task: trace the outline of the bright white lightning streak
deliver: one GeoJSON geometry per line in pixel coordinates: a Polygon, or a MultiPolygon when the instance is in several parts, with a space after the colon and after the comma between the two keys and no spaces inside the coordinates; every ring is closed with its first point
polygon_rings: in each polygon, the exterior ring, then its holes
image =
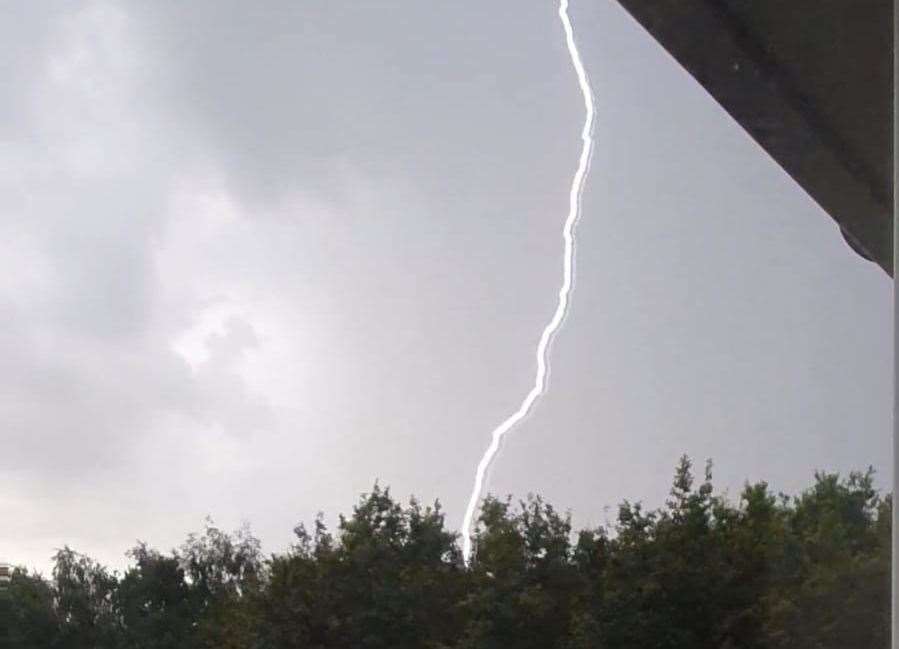
{"type": "Polygon", "coordinates": [[[478,465],[473,488],[462,524],[464,561],[468,565],[472,549],[472,526],[474,515],[482,494],[486,474],[498,451],[504,435],[527,416],[535,402],[545,389],[548,370],[548,351],[554,336],[565,319],[573,283],[574,238],[573,232],[581,211],[581,197],[593,150],[594,102],[588,79],[575,43],[573,30],[568,14],[568,0],[560,0],[558,14],[564,29],[567,46],[583,97],[587,116],[581,134],[583,144],[577,169],[572,181],[569,197],[569,211],[563,227],[564,250],[563,281],[558,294],[559,300],[552,318],[543,331],[536,350],[537,370],[534,385],[517,410],[493,430],[491,442],[478,465]]]}

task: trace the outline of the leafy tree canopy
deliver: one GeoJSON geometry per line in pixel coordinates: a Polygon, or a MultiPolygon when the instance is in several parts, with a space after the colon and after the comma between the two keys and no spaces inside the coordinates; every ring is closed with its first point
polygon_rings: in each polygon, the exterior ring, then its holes
{"type": "Polygon", "coordinates": [[[17,649],[368,648],[491,649],[495,648],[630,649],[637,647],[676,649],[807,649],[889,647],[891,496],[882,498],[874,487],[873,470],[848,474],[817,473],[810,488],[795,497],[772,493],[766,483],[747,484],[735,503],[713,489],[711,462],[697,478],[691,461],[684,456],[675,469],[671,491],[663,507],[649,512],[638,503],[622,502],[614,525],[573,532],[570,518],[536,495],[519,502],[488,497],[482,506],[471,564],[463,564],[458,535],[447,530],[439,502],[427,507],[413,499],[403,506],[377,483],[331,533],[319,516],[311,530],[298,524],[295,543],[285,552],[263,558],[259,542],[246,528],[229,534],[208,523],[202,533],[189,536],[181,547],[166,554],[140,542],[128,552],[133,565],[121,576],[67,547],[57,552],[49,578],[18,567],[0,597],[0,647],[17,649]]]}

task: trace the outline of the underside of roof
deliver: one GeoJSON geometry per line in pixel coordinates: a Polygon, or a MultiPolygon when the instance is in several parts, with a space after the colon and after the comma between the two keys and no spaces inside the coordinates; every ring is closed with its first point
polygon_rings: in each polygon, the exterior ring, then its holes
{"type": "Polygon", "coordinates": [[[618,0],[622,5],[719,103],[837,223],[852,249],[892,274],[892,80],[893,0],[618,0]]]}

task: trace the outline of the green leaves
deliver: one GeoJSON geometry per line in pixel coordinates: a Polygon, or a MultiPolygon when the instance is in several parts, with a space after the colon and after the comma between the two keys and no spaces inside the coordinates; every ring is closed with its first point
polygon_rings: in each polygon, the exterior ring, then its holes
{"type": "Polygon", "coordinates": [[[208,522],[202,534],[192,536],[178,549],[165,554],[140,543],[128,553],[134,564],[121,577],[68,548],[58,551],[50,580],[16,568],[8,588],[0,593],[0,611],[4,625],[0,649],[192,649],[197,648],[320,649],[490,649],[494,648],[625,649],[649,647],[672,649],[815,649],[888,646],[891,497],[879,497],[872,473],[816,474],[813,485],[797,497],[773,494],[766,483],[747,484],[734,504],[714,491],[710,461],[700,483],[689,458],[682,457],[675,469],[670,494],[663,507],[649,512],[638,503],[622,502],[614,526],[573,532],[570,518],[536,495],[518,503],[489,497],[482,506],[472,562],[463,565],[457,535],[447,530],[439,502],[425,508],[413,498],[404,506],[376,484],[331,533],[319,515],[310,532],[302,524],[295,527],[296,541],[286,552],[263,558],[258,540],[245,529],[228,534],[208,522]]]}

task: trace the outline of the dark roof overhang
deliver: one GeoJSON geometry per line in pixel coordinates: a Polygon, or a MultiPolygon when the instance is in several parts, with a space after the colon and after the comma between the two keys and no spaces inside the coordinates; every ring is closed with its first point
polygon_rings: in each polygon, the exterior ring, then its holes
{"type": "Polygon", "coordinates": [[[622,5],[711,95],[836,222],[852,249],[892,274],[892,80],[893,0],[619,0],[622,5]]]}

